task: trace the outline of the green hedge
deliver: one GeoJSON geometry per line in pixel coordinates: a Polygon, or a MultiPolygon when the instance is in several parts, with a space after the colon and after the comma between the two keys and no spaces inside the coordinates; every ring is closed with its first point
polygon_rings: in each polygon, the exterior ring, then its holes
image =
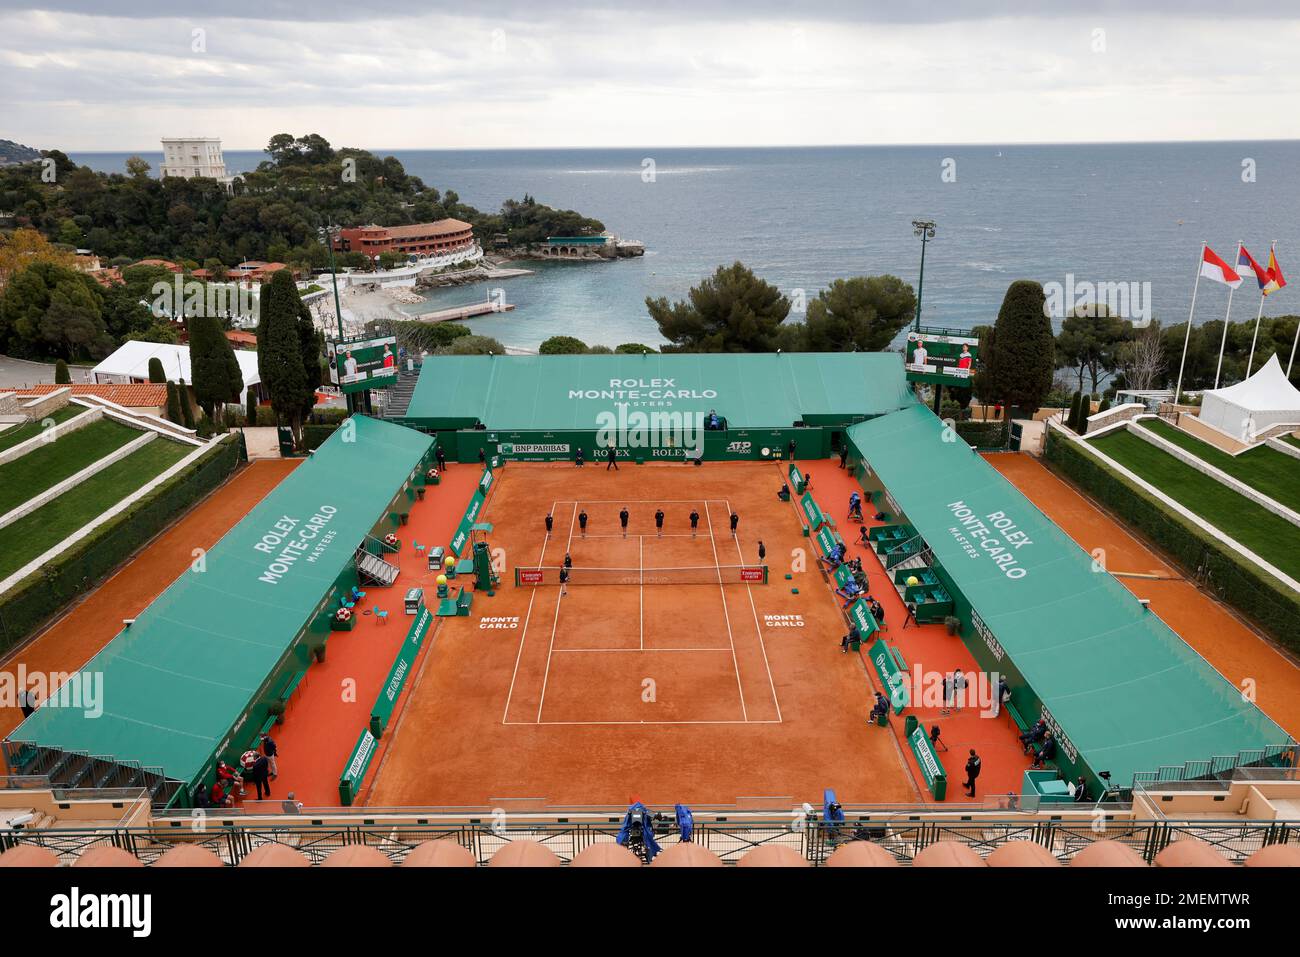
{"type": "Polygon", "coordinates": [[[1050,429],[1044,457],[1061,473],[1116,514],[1119,519],[1154,543],[1194,580],[1247,617],[1261,629],[1291,651],[1300,653],[1300,597],[1263,571],[1135,485],[1050,429]]]}
{"type": "Polygon", "coordinates": [[[83,596],[172,522],[181,517],[195,504],[223,483],[239,463],[239,442],[227,439],[209,454],[187,467],[114,519],[41,568],[0,597],[0,655],[27,639],[63,610],[69,602],[83,596]]]}
{"type": "Polygon", "coordinates": [[[1010,420],[996,420],[988,421],[968,420],[955,423],[955,431],[963,440],[979,449],[1002,449],[1008,446],[1010,420]]]}
{"type": "Polygon", "coordinates": [[[303,440],[304,450],[311,451],[317,449],[339,426],[335,424],[305,424],[303,428],[303,440]]]}

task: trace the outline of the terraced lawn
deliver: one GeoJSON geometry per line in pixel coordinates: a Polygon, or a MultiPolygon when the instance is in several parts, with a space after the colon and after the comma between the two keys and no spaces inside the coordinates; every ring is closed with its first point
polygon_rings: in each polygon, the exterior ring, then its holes
{"type": "MultiPolygon", "coordinates": [[[[40,435],[44,427],[44,419],[18,426],[13,426],[0,432],[0,452],[40,435]]],[[[57,424],[88,410],[80,406],[68,405],[45,417],[57,424]]]]}
{"type": "MultiPolygon", "coordinates": [[[[66,492],[30,514],[0,530],[0,579],[5,578],[55,545],[193,451],[195,447],[159,438],[98,473],[76,488],[66,492]]],[[[134,436],[140,433],[128,429],[134,436]]]]}
{"type": "Polygon", "coordinates": [[[1292,510],[1300,511],[1300,461],[1274,449],[1263,446],[1233,457],[1161,420],[1141,420],[1138,425],[1175,444],[1206,462],[1292,510]]]}
{"type": "Polygon", "coordinates": [[[13,461],[0,466],[0,516],[36,495],[50,488],[143,434],[139,431],[116,422],[102,419],[32,451],[13,461]]]}
{"type": "Polygon", "coordinates": [[[1098,449],[1158,488],[1166,494],[1292,578],[1300,579],[1300,529],[1212,478],[1183,463],[1172,455],[1125,431],[1118,431],[1097,439],[1088,440],[1098,449]]]}

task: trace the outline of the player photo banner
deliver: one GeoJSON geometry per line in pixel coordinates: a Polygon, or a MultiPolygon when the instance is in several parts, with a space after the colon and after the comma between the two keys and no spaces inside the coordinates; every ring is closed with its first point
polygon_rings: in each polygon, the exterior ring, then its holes
{"type": "Polygon", "coordinates": [[[330,381],[344,393],[351,393],[378,388],[386,388],[395,384],[397,377],[396,337],[392,336],[336,340],[329,340],[326,346],[330,372],[330,381]]]}
{"type": "Polygon", "coordinates": [[[910,381],[938,382],[948,381],[961,385],[966,384],[974,373],[978,355],[979,339],[974,337],[956,335],[909,332],[906,343],[905,366],[910,381]]]}

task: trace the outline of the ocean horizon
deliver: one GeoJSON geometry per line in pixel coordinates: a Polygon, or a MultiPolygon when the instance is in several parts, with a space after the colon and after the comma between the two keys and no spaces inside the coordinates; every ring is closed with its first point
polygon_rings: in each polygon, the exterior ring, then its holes
{"type": "MultiPolygon", "coordinates": [[[[591,344],[662,341],[644,306],[646,296],[679,299],[718,266],[740,260],[792,298],[812,298],[835,278],[891,272],[916,286],[921,253],[911,220],[936,220],[938,233],[927,248],[922,322],[963,329],[994,321],[1007,286],[1019,278],[1050,284],[1121,283],[1132,289],[1150,315],[1167,326],[1186,321],[1202,240],[1231,262],[1239,240],[1263,263],[1273,241],[1284,273],[1291,274],[1292,251],[1300,252],[1300,141],[1001,145],[471,150],[375,150],[399,159],[409,174],[486,212],[528,192],[540,202],[600,219],[614,234],[646,243],[646,257],[612,262],[527,264],[536,273],[495,283],[517,310],[466,323],[514,348],[534,348],[550,335],[573,335],[591,344]]],[[[487,283],[428,291],[425,305],[401,307],[409,313],[444,308],[483,299],[487,283]]],[[[127,156],[140,155],[157,170],[161,151],[69,153],[72,160],[106,172],[122,171],[127,156]]],[[[1196,324],[1224,318],[1229,290],[1206,282],[1197,296],[1196,324]]],[[[1249,276],[1232,300],[1232,321],[1253,321],[1261,299],[1249,276]]],[[[259,150],[227,150],[227,169],[245,173],[267,157],[259,150]]],[[[1286,289],[1264,300],[1264,315],[1300,314],[1286,289]]]]}

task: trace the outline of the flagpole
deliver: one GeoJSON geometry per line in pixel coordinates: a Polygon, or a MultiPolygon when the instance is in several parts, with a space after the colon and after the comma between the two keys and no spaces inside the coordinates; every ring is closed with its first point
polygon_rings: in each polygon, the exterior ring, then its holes
{"type": "Polygon", "coordinates": [[[1196,277],[1186,333],[1185,340],[1173,402],[1176,407],[1180,398],[1186,356],[1190,337],[1190,333],[1201,273],[1201,268],[1204,261],[1204,253],[1209,243],[1203,241],[1201,252],[1198,257],[1198,263],[1196,277]]]}
{"type": "MultiPolygon", "coordinates": [[[[1246,376],[1249,378],[1253,364],[1253,354],[1255,350],[1256,342],[1262,315],[1262,309],[1264,304],[1265,294],[1261,290],[1260,301],[1248,362],[1248,366],[1246,376]]],[[[1270,245],[1270,256],[1274,256],[1276,241],[1273,241],[1270,245]]]]}
{"type": "MultiPolygon", "coordinates": [[[[1223,333],[1221,339],[1221,346],[1216,367],[1216,374],[1214,384],[1215,390],[1219,386],[1221,366],[1225,349],[1233,294],[1236,288],[1230,287],[1227,308],[1225,315],[1223,333]]],[[[1234,260],[1234,269],[1239,262],[1243,246],[1243,242],[1239,240],[1238,251],[1234,260]]]]}

